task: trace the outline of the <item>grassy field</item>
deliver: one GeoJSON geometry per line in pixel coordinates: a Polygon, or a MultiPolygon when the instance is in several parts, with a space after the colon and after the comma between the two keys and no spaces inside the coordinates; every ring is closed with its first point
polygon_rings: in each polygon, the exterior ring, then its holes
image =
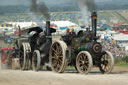
{"type": "MultiPolygon", "coordinates": [[[[118,67],[122,67],[126,68],[127,67],[128,69],[128,64],[117,64],[114,66],[118,67]]],[[[67,69],[74,69],[76,68],[72,66],[68,66],[67,69]]]]}
{"type": "Polygon", "coordinates": [[[121,16],[120,17],[118,12],[100,12],[100,16],[101,14],[105,19],[105,21],[106,19],[108,23],[110,21],[110,17],[114,17],[116,19],[120,21],[118,22],[126,22],[121,16]]]}
{"type": "MultiPolygon", "coordinates": [[[[81,19],[81,13],[77,11],[76,12],[72,11],[70,12],[52,12],[50,13],[54,16],[51,16],[52,19],[50,20],[57,20],[55,21],[62,20],[69,20],[78,24],[79,24],[78,21],[79,23],[79,19],[81,19]]],[[[9,12],[8,14],[2,15],[0,17],[0,23],[4,23],[6,21],[33,21],[31,17],[26,13],[12,13],[10,14],[9,12]]],[[[109,23],[111,18],[116,19],[120,22],[126,22],[127,20],[125,18],[126,15],[121,15],[119,14],[123,12],[121,11],[99,11],[98,14],[101,15],[98,20],[101,21],[103,19],[104,19],[108,22],[106,23],[109,23]]],[[[45,20],[45,18],[40,18],[40,21],[45,20]]],[[[43,16],[39,14],[36,16],[40,17],[38,16],[43,16]]]]}
{"type": "Polygon", "coordinates": [[[124,67],[128,67],[128,64],[118,64],[115,66],[124,67]]]}

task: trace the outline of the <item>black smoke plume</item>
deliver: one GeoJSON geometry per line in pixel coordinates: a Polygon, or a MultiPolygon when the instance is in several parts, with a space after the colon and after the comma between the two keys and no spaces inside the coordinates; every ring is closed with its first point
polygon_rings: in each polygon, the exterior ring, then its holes
{"type": "Polygon", "coordinates": [[[48,8],[44,2],[43,1],[38,4],[37,5],[37,0],[31,0],[31,10],[29,11],[36,13],[40,13],[48,20],[50,20],[50,14],[48,12],[48,8]]]}
{"type": "Polygon", "coordinates": [[[36,12],[37,10],[37,0],[31,0],[31,7],[30,11],[32,12],[36,12]]]}

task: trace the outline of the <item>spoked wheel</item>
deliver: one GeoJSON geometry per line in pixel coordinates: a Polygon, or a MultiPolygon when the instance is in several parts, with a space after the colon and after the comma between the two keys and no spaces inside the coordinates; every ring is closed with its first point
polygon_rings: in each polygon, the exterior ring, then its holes
{"type": "Polygon", "coordinates": [[[25,69],[26,65],[26,47],[24,43],[23,42],[20,48],[20,52],[19,61],[21,70],[27,70],[25,69]]]}
{"type": "Polygon", "coordinates": [[[32,57],[32,69],[35,71],[39,71],[41,63],[40,53],[39,50],[35,50],[32,57]]]}
{"type": "Polygon", "coordinates": [[[89,52],[85,51],[83,51],[79,53],[76,59],[76,67],[79,73],[85,74],[89,74],[88,73],[91,69],[93,65],[92,58],[89,52]]]}
{"type": "Polygon", "coordinates": [[[67,45],[62,41],[57,41],[53,43],[50,50],[50,57],[49,61],[50,59],[51,68],[54,72],[63,73],[65,71],[67,63],[66,56],[65,51],[66,53],[67,45]]]}
{"type": "Polygon", "coordinates": [[[104,51],[106,52],[103,52],[100,62],[101,62],[99,68],[101,72],[101,73],[106,74],[111,72],[113,68],[114,64],[114,60],[113,55],[108,51],[104,51]]]}
{"type": "Polygon", "coordinates": [[[25,43],[26,49],[26,70],[30,70],[31,68],[31,62],[32,64],[31,55],[31,48],[29,43],[25,43]]]}

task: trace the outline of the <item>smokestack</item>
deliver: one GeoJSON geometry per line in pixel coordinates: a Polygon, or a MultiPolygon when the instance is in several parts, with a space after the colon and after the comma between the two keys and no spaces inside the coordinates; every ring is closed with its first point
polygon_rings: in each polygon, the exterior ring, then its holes
{"type": "MultiPolygon", "coordinates": [[[[49,51],[52,43],[52,36],[51,36],[51,32],[50,32],[51,31],[51,28],[50,28],[50,21],[46,21],[46,42],[40,46],[39,50],[41,51],[41,53],[45,53],[43,55],[46,55],[46,56],[49,55],[49,51]]],[[[41,56],[44,57],[44,56],[41,56]]],[[[42,54],[41,55],[42,55],[42,54]]]]}
{"type": "Polygon", "coordinates": [[[97,13],[96,12],[92,12],[91,19],[92,17],[92,29],[94,36],[95,37],[96,37],[97,27],[97,13]]]}
{"type": "Polygon", "coordinates": [[[47,42],[51,42],[52,41],[51,36],[51,30],[50,25],[50,21],[46,21],[46,30],[47,42]]]}
{"type": "Polygon", "coordinates": [[[46,21],[46,30],[47,36],[51,36],[50,29],[50,21],[46,21]]]}

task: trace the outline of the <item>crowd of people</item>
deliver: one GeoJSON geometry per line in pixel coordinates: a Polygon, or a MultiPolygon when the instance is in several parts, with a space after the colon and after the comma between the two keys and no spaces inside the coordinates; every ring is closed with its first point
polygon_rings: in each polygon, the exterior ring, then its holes
{"type": "Polygon", "coordinates": [[[124,48],[122,48],[117,44],[115,40],[109,39],[105,39],[107,40],[102,40],[103,50],[106,50],[111,52],[115,58],[122,58],[126,56],[127,56],[124,48]]]}

